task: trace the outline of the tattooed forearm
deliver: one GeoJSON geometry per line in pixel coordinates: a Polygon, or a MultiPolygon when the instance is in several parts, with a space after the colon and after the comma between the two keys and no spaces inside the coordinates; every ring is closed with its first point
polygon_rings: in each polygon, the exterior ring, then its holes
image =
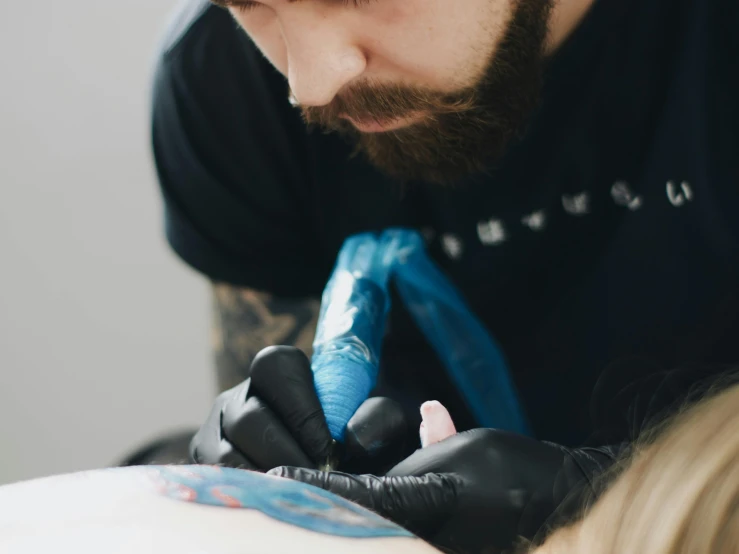
{"type": "Polygon", "coordinates": [[[299,347],[310,357],[320,304],[317,299],[307,299],[301,300],[276,298],[269,294],[222,284],[215,284],[213,290],[213,335],[212,340],[216,361],[218,388],[223,391],[236,386],[247,377],[252,360],[261,349],[274,345],[289,345],[299,347]]]}

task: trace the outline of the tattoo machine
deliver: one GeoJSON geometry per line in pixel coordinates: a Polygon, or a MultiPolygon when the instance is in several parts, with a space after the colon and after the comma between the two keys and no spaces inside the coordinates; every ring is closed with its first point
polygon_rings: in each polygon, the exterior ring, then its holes
{"type": "MultiPolygon", "coordinates": [[[[335,442],[342,443],[348,422],[376,385],[382,343],[389,306],[388,288],[394,252],[391,237],[377,237],[366,234],[349,238],[340,251],[334,271],[323,294],[313,348],[312,369],[317,393],[325,414],[329,430],[335,442]]],[[[331,470],[336,465],[330,458],[322,469],[331,470]]]]}
{"type": "MultiPolygon", "coordinates": [[[[368,399],[377,382],[382,343],[390,304],[389,285],[392,280],[404,305],[441,360],[452,381],[461,393],[480,426],[497,428],[528,435],[530,431],[502,352],[484,326],[471,311],[457,289],[432,260],[426,250],[424,239],[415,230],[391,229],[380,233],[367,233],[350,237],[340,251],[334,271],[324,292],[314,345],[312,367],[316,389],[334,442],[342,443],[348,422],[364,401],[368,399]]],[[[330,458],[322,469],[334,469],[335,461],[330,458]]]]}

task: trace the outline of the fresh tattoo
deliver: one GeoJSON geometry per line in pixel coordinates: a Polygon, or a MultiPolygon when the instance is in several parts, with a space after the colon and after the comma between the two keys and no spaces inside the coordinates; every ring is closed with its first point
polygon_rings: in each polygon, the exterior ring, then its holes
{"type": "Polygon", "coordinates": [[[281,345],[297,346],[310,356],[321,302],[316,299],[299,300],[276,298],[271,295],[247,289],[242,289],[223,284],[215,284],[213,298],[213,331],[212,342],[215,355],[219,390],[224,391],[234,387],[248,377],[251,363],[257,353],[268,346],[281,345]]]}
{"type": "Polygon", "coordinates": [[[320,533],[353,538],[414,537],[411,533],[369,511],[321,489],[294,481],[241,470],[211,466],[162,466],[147,468],[156,472],[156,481],[159,492],[172,499],[219,507],[257,510],[267,516],[284,523],[320,533]]]}

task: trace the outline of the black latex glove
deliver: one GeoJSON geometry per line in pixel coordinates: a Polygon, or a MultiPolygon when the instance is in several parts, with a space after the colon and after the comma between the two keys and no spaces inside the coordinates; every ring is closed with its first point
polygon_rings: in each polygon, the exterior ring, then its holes
{"type": "Polygon", "coordinates": [[[610,449],[573,450],[510,433],[489,429],[476,429],[453,437],[418,451],[395,467],[385,477],[348,475],[343,473],[327,473],[295,468],[278,468],[269,474],[295,479],[328,490],[364,506],[405,527],[431,543],[456,553],[488,554],[508,549],[520,535],[531,540],[569,493],[589,487],[591,475],[600,473],[613,462],[616,452],[610,449]]]}
{"type": "Polygon", "coordinates": [[[348,424],[345,443],[335,450],[315,388],[310,363],[303,352],[293,347],[280,346],[266,349],[258,354],[253,362],[249,380],[217,397],[207,421],[191,441],[190,452],[193,462],[201,464],[220,464],[232,467],[264,471],[283,465],[311,468],[321,467],[331,455],[343,461],[343,470],[382,473],[398,461],[407,434],[404,414],[398,404],[388,398],[372,398],[362,405],[348,424]]]}

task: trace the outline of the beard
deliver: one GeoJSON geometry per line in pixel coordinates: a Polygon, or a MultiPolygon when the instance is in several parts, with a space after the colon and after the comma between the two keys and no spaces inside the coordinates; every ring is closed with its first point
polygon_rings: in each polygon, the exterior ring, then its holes
{"type": "Polygon", "coordinates": [[[530,116],[537,106],[541,94],[548,24],[554,0],[518,0],[511,21],[478,83],[455,93],[442,93],[429,89],[401,85],[364,83],[348,86],[327,106],[301,108],[305,122],[310,126],[316,125],[349,137],[356,145],[356,153],[363,152],[372,164],[385,173],[402,181],[421,181],[439,184],[453,183],[470,174],[488,170],[504,156],[511,141],[522,134],[530,116]],[[401,129],[376,133],[360,133],[345,117],[358,121],[390,121],[400,119],[416,113],[424,114],[424,119],[401,129]]]}

